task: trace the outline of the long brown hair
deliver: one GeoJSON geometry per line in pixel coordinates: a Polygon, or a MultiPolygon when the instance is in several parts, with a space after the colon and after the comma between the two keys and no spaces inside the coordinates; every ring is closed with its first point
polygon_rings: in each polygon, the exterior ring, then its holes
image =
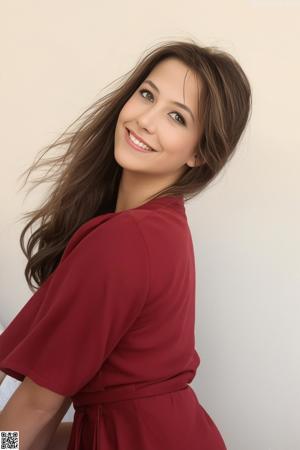
{"type": "Polygon", "coordinates": [[[46,201],[36,210],[23,214],[24,219],[30,218],[20,234],[20,245],[28,261],[25,270],[25,277],[32,292],[37,288],[31,283],[32,278],[39,287],[55,269],[72,234],[84,223],[95,216],[115,210],[122,168],[114,159],[114,133],[119,113],[124,105],[156,65],[166,57],[176,57],[196,74],[202,85],[199,101],[199,112],[201,132],[198,148],[200,166],[189,167],[176,183],[158,192],[153,198],[164,195],[183,195],[186,202],[205,188],[218,174],[231,157],[250,117],[251,93],[250,83],[238,62],[229,54],[215,47],[203,47],[194,42],[166,41],[153,48],[137,62],[134,68],[122,77],[119,86],[98,100],[81,114],[53,143],[46,147],[40,158],[29,167],[21,176],[28,172],[25,183],[33,170],[45,165],[57,169],[54,175],[44,176],[32,184],[38,184],[54,180],[52,190],[48,192],[46,201]],[[49,149],[64,145],[68,146],[62,156],[40,160],[49,149]],[[37,229],[31,234],[26,247],[24,243],[26,231],[35,223],[39,223],[37,229]],[[68,132],[69,128],[83,117],[84,113],[88,115],[74,131],[68,132]],[[33,254],[34,246],[38,244],[38,250],[33,254]]]}

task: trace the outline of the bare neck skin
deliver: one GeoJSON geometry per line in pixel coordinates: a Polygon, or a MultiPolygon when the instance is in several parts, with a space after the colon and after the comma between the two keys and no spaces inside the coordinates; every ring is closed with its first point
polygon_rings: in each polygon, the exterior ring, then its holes
{"type": "Polygon", "coordinates": [[[127,170],[123,169],[121,180],[120,182],[115,212],[118,212],[137,207],[147,202],[149,197],[156,194],[159,191],[174,183],[174,173],[170,174],[168,181],[165,175],[163,177],[154,179],[153,175],[150,175],[138,173],[134,173],[127,170]]]}

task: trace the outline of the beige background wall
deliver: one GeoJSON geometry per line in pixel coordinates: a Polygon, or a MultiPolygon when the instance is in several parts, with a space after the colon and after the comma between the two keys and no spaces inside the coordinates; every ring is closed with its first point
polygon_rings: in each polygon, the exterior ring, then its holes
{"type": "MultiPolygon", "coordinates": [[[[201,363],[192,385],[201,403],[217,424],[230,450],[296,450],[300,448],[299,413],[300,396],[299,303],[300,296],[299,231],[300,227],[299,188],[300,149],[299,128],[299,86],[300,82],[299,41],[300,2],[272,0],[240,1],[139,1],[112,2],[64,0],[47,2],[28,0],[23,2],[3,0],[0,7],[1,85],[1,165],[0,190],[1,210],[0,233],[1,321],[5,328],[31,295],[23,275],[25,259],[18,244],[22,224],[17,222],[22,213],[36,207],[44,191],[34,191],[26,200],[17,178],[33,160],[39,149],[57,137],[84,109],[98,98],[103,87],[130,69],[144,50],[162,40],[194,38],[201,45],[216,45],[233,54],[239,61],[250,79],[253,91],[253,111],[251,121],[235,157],[214,183],[201,195],[186,206],[194,242],[197,270],[197,308],[196,337],[201,363]]],[[[74,409],[70,409],[65,418],[72,419],[74,409]]]]}

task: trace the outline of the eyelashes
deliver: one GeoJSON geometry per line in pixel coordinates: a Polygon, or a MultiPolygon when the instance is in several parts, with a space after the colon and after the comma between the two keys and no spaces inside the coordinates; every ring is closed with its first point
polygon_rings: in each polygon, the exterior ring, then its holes
{"type": "MultiPolygon", "coordinates": [[[[186,125],[186,122],[182,115],[175,111],[170,114],[175,114],[180,118],[181,122],[175,119],[174,120],[178,123],[184,125],[186,125]]],[[[145,92],[149,93],[152,97],[153,99],[153,95],[152,92],[147,89],[141,89],[138,91],[143,98],[145,99],[147,98],[143,96],[144,91],[145,92]]]]}

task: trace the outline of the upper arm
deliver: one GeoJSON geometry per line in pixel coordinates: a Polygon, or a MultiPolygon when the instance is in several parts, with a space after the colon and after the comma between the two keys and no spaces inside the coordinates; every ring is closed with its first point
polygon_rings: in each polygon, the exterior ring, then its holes
{"type": "Polygon", "coordinates": [[[58,394],[35,383],[30,378],[25,377],[23,381],[15,391],[5,406],[0,416],[0,429],[5,430],[18,430],[22,443],[22,449],[27,450],[44,450],[48,449],[48,445],[58,426],[70,405],[71,399],[58,394]]]}
{"type": "Polygon", "coordinates": [[[30,378],[26,376],[21,384],[18,388],[20,390],[20,394],[24,397],[24,401],[27,401],[28,405],[35,409],[40,410],[46,411],[55,415],[62,407],[67,408],[65,412],[68,410],[72,402],[70,398],[59,394],[40,385],[36,383],[30,378]]]}
{"type": "Polygon", "coordinates": [[[1,384],[4,379],[6,375],[6,373],[5,373],[0,370],[0,386],[1,384]]]}
{"type": "Polygon", "coordinates": [[[60,409],[57,413],[53,415],[49,421],[46,426],[41,429],[30,448],[30,450],[58,450],[67,449],[68,444],[70,436],[72,430],[73,422],[61,422],[70,406],[71,402],[72,401],[67,397],[60,409]]]}
{"type": "Polygon", "coordinates": [[[79,242],[73,240],[55,270],[0,336],[0,368],[15,377],[22,380],[22,389],[30,395],[31,401],[40,408],[52,411],[57,410],[66,397],[72,397],[94,379],[107,359],[138,318],[147,300],[150,284],[150,272],[147,247],[139,227],[131,216],[125,214],[117,220],[112,220],[91,230],[83,228],[85,235],[80,237],[79,242]],[[24,379],[26,375],[32,381],[24,379]]]}

